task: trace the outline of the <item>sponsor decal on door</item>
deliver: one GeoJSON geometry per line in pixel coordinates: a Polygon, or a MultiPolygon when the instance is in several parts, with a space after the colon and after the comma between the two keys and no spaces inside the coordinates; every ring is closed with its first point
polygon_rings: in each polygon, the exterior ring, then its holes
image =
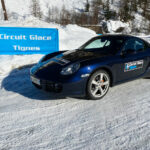
{"type": "Polygon", "coordinates": [[[131,71],[143,68],[144,61],[143,60],[140,60],[138,61],[131,62],[125,63],[124,73],[125,72],[131,71]]]}

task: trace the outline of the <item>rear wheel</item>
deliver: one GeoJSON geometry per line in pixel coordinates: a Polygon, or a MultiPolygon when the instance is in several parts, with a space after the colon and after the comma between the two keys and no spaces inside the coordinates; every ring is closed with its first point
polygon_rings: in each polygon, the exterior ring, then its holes
{"type": "Polygon", "coordinates": [[[100,71],[96,71],[90,78],[87,85],[87,95],[88,99],[92,99],[95,100],[103,98],[107,93],[109,89],[110,85],[110,79],[109,75],[106,71],[102,70],[98,70],[100,71]]]}

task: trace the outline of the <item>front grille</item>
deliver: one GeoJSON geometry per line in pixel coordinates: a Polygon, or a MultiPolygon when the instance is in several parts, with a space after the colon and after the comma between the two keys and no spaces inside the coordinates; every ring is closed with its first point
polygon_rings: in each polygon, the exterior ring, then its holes
{"type": "Polygon", "coordinates": [[[62,90],[62,85],[57,83],[55,83],[48,81],[42,80],[41,83],[43,89],[47,91],[56,92],[61,92],[62,90]]]}

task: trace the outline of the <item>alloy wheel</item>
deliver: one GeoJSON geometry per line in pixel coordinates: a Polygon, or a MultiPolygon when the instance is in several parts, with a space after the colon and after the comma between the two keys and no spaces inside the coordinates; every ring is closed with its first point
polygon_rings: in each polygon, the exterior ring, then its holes
{"type": "Polygon", "coordinates": [[[96,98],[100,98],[104,96],[107,92],[109,88],[110,83],[108,75],[104,73],[100,73],[96,75],[95,75],[91,82],[90,88],[92,96],[96,98]]]}

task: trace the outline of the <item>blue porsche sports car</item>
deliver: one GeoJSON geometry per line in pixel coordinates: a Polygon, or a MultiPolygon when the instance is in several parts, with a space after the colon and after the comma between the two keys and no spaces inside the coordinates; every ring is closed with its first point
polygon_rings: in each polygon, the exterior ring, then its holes
{"type": "Polygon", "coordinates": [[[71,96],[85,96],[90,99],[99,99],[105,96],[108,91],[110,86],[112,86],[128,81],[139,78],[144,77],[150,76],[150,44],[142,39],[133,36],[125,35],[106,35],[93,38],[86,43],[77,50],[69,51],[61,51],[46,55],[40,60],[38,64],[34,66],[31,70],[31,80],[34,85],[39,88],[48,91],[58,92],[62,92],[71,96]]]}

